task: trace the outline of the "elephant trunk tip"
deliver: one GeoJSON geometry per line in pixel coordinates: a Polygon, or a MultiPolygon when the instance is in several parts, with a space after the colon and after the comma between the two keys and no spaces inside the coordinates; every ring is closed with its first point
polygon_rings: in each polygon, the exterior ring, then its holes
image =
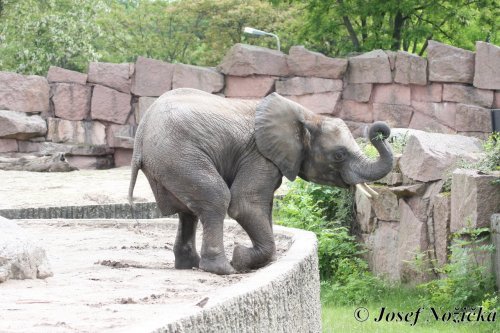
{"type": "Polygon", "coordinates": [[[374,142],[375,141],[382,141],[387,139],[390,135],[391,131],[389,127],[385,122],[381,121],[376,121],[378,122],[375,122],[370,126],[368,135],[369,139],[373,144],[374,142]]]}

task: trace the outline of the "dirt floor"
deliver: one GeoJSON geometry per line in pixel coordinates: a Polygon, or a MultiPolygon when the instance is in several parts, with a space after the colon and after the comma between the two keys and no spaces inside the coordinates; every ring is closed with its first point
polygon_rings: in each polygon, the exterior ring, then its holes
{"type": "MultiPolygon", "coordinates": [[[[25,220],[19,222],[46,250],[55,276],[43,280],[10,280],[0,285],[0,333],[20,332],[119,332],[148,321],[148,318],[172,318],[190,313],[199,308],[200,301],[210,302],[209,295],[230,284],[241,283],[254,273],[220,276],[195,269],[189,270],[175,270],[172,248],[175,237],[176,224],[165,220],[145,220],[126,222],[122,220],[25,220]]],[[[225,233],[226,256],[230,259],[235,242],[249,245],[248,236],[234,223],[227,222],[225,233]]],[[[289,248],[291,239],[278,235],[276,239],[279,257],[289,248]]],[[[198,247],[202,242],[198,239],[198,247]]]]}

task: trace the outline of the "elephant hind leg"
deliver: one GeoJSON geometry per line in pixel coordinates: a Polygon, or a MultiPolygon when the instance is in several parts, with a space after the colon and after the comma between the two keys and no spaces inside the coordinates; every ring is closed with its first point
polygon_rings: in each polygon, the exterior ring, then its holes
{"type": "Polygon", "coordinates": [[[198,216],[188,213],[179,213],[179,224],[174,247],[175,263],[175,269],[190,269],[194,267],[199,267],[200,256],[198,254],[196,248],[196,232],[198,221],[198,216]]]}

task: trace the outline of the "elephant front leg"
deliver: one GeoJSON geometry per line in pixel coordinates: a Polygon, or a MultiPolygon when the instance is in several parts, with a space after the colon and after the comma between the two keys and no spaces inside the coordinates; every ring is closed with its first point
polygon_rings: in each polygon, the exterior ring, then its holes
{"type": "Polygon", "coordinates": [[[194,267],[199,267],[200,257],[196,250],[196,230],[198,221],[198,217],[192,214],[186,213],[179,213],[179,224],[174,248],[175,262],[175,269],[190,269],[194,267]]]}

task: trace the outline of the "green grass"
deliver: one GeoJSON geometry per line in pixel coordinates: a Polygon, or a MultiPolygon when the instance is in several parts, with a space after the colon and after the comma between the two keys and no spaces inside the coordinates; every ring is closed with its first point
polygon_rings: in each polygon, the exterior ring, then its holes
{"type": "MultiPolygon", "coordinates": [[[[479,323],[473,322],[460,322],[456,323],[452,321],[444,322],[436,322],[429,308],[423,309],[415,326],[410,326],[414,320],[412,316],[409,323],[403,322],[385,322],[387,321],[376,322],[373,320],[379,316],[382,307],[386,307],[386,314],[388,310],[396,312],[415,312],[419,307],[419,294],[417,290],[404,287],[392,288],[383,295],[381,300],[374,303],[362,304],[357,304],[350,306],[339,306],[332,304],[328,304],[326,300],[322,298],[322,316],[323,332],[328,333],[402,333],[406,332],[417,333],[500,333],[500,313],[496,313],[496,321],[479,323]],[[363,307],[367,309],[370,314],[369,318],[363,322],[358,322],[354,317],[354,311],[359,307],[363,307]]],[[[449,309],[451,312],[455,309],[449,309]]]]}

